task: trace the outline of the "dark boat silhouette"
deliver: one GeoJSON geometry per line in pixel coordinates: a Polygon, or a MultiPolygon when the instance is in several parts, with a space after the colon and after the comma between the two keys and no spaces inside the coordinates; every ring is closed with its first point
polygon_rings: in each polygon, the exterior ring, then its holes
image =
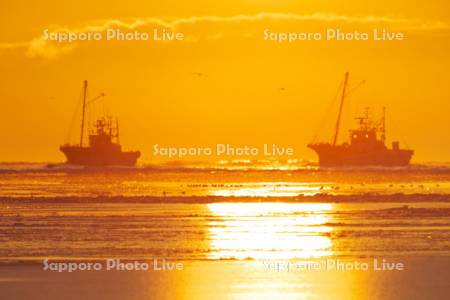
{"type": "Polygon", "coordinates": [[[76,145],[65,144],[60,147],[61,152],[63,152],[67,159],[67,163],[76,165],[91,166],[134,166],[140,156],[140,151],[122,151],[119,138],[119,125],[117,119],[114,125],[112,117],[103,117],[96,120],[94,127],[89,134],[89,144],[84,147],[85,114],[87,105],[98,98],[94,99],[88,103],[86,98],[88,83],[84,80],[83,95],[83,102],[81,124],[80,144],[76,145]]]}
{"type": "Polygon", "coordinates": [[[359,121],[359,128],[350,130],[350,143],[337,144],[342,113],[345,97],[346,97],[349,74],[346,72],[344,83],[334,137],[332,143],[312,143],[307,146],[313,150],[318,154],[320,166],[404,166],[408,165],[414,152],[413,150],[401,149],[398,142],[392,142],[392,149],[387,148],[385,144],[386,135],[385,124],[385,110],[383,107],[383,115],[380,121],[376,122],[370,119],[369,112],[367,108],[364,117],[355,118],[359,121]]]}

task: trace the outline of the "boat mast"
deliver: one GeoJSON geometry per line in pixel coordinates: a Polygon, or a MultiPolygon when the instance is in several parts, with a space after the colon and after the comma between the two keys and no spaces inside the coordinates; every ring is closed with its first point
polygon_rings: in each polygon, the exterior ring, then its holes
{"type": "Polygon", "coordinates": [[[117,141],[116,141],[119,145],[120,143],[119,128],[119,121],[117,117],[116,118],[116,137],[117,141]]]}
{"type": "Polygon", "coordinates": [[[339,110],[338,117],[336,125],[334,138],[333,141],[333,145],[336,145],[338,137],[340,124],[341,120],[342,112],[345,98],[346,94],[347,84],[348,84],[349,72],[346,72],[345,75],[344,83],[343,88],[339,110]]]}
{"type": "Polygon", "coordinates": [[[83,143],[84,130],[85,116],[86,104],[87,94],[87,90],[88,84],[87,80],[84,80],[83,95],[83,102],[82,111],[81,130],[80,143],[80,147],[82,147],[83,143]]]}

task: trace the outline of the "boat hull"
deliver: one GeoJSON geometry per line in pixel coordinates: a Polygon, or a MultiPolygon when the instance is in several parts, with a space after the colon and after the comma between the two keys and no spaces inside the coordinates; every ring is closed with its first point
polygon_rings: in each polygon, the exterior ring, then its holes
{"type": "Polygon", "coordinates": [[[102,149],[95,149],[87,147],[71,146],[61,146],[60,149],[66,157],[67,163],[76,165],[91,166],[132,166],[136,165],[137,161],[140,156],[140,152],[138,151],[122,152],[124,151],[102,151],[102,149]]]}
{"type": "Polygon", "coordinates": [[[314,144],[308,145],[308,147],[314,150],[317,154],[319,158],[319,165],[322,166],[405,166],[409,165],[411,158],[414,153],[412,150],[379,148],[375,149],[371,149],[370,147],[353,147],[349,145],[314,144]]]}

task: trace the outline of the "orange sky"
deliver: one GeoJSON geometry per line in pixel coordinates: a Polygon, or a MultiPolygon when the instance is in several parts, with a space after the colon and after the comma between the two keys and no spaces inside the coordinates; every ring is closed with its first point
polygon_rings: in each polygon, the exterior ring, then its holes
{"type": "Polygon", "coordinates": [[[151,152],[153,144],[176,146],[208,146],[218,143],[255,146],[271,143],[294,148],[296,158],[316,159],[315,153],[305,147],[317,131],[345,71],[350,71],[353,85],[365,79],[366,84],[353,93],[346,110],[346,131],[353,115],[369,104],[379,111],[384,104],[388,110],[388,140],[397,139],[416,150],[415,161],[450,161],[449,117],[450,109],[449,71],[450,67],[450,11],[447,1],[375,1],[371,3],[359,1],[314,1],[252,0],[215,2],[203,1],[165,1],[157,4],[146,1],[96,1],[96,5],[84,0],[69,4],[45,0],[37,3],[18,1],[0,4],[0,140],[0,161],[63,161],[58,145],[65,143],[83,79],[89,79],[92,96],[105,91],[108,104],[121,121],[122,141],[125,148],[142,150],[144,161],[152,161],[151,152]],[[157,42],[149,41],[129,42],[95,41],[64,44],[42,41],[42,33],[45,28],[85,31],[96,26],[108,27],[113,19],[123,31],[138,20],[137,30],[148,31],[166,26],[187,36],[183,42],[157,42]],[[407,40],[384,42],[362,41],[357,42],[315,41],[284,43],[263,40],[263,30],[267,28],[273,31],[322,31],[329,27],[351,30],[370,31],[377,26],[407,34],[407,40]],[[199,72],[208,76],[195,76],[199,72]]]}

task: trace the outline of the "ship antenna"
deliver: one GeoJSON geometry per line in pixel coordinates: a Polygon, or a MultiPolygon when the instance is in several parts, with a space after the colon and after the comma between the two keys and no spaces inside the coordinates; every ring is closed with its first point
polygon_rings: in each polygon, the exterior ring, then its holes
{"type": "Polygon", "coordinates": [[[80,143],[80,147],[82,147],[83,143],[84,129],[85,117],[86,105],[87,93],[88,81],[86,80],[84,80],[83,95],[83,102],[82,111],[81,130],[80,143]]]}
{"type": "Polygon", "coordinates": [[[386,136],[386,107],[383,107],[382,113],[381,126],[381,139],[383,143],[384,144],[385,144],[386,136]]]}
{"type": "Polygon", "coordinates": [[[336,145],[338,137],[341,119],[346,92],[349,76],[349,72],[346,72],[345,75],[344,83],[343,88],[341,99],[338,116],[336,124],[335,133],[333,141],[333,145],[336,145]]]}

